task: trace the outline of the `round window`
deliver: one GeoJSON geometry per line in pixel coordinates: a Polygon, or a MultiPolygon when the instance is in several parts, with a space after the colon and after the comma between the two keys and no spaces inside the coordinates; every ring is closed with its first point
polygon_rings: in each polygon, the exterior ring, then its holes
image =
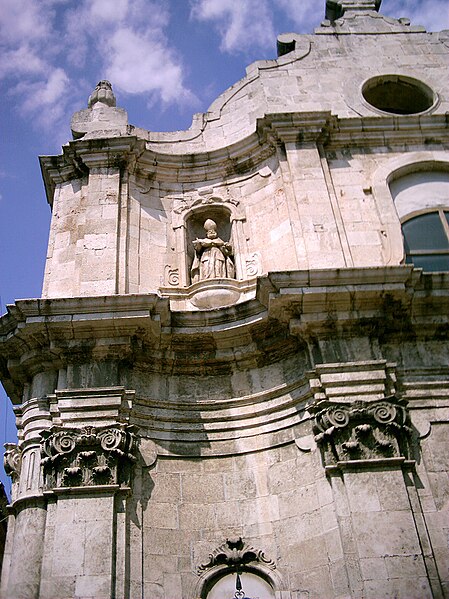
{"type": "Polygon", "coordinates": [[[420,113],[425,111],[432,107],[436,100],[436,96],[432,90],[425,84],[417,80],[403,76],[391,75],[384,75],[368,80],[364,85],[362,89],[362,94],[365,100],[373,107],[384,112],[401,115],[407,115],[420,113]]]}

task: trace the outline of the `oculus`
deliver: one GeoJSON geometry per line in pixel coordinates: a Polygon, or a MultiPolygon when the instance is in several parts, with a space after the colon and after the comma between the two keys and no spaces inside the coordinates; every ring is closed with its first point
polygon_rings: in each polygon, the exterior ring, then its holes
{"type": "Polygon", "coordinates": [[[362,86],[362,95],[366,102],[372,107],[383,112],[400,115],[408,115],[421,113],[431,108],[436,103],[436,94],[424,83],[415,79],[403,76],[393,75],[382,75],[369,80],[362,86]]]}

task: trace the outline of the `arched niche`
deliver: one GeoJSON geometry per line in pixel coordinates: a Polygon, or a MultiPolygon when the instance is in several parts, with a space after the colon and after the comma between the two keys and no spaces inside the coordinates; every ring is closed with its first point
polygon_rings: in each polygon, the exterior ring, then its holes
{"type": "Polygon", "coordinates": [[[189,287],[191,283],[190,271],[194,252],[192,242],[196,237],[201,238],[205,237],[204,221],[209,218],[216,221],[218,234],[225,241],[229,241],[233,247],[233,257],[235,268],[235,281],[247,281],[253,279],[262,273],[259,253],[249,253],[246,234],[244,230],[245,216],[242,206],[238,200],[214,196],[175,201],[172,218],[174,259],[172,264],[166,266],[165,284],[175,287],[189,287]]]}
{"type": "Polygon", "coordinates": [[[265,599],[286,599],[288,595],[283,580],[278,571],[264,564],[256,563],[238,567],[226,564],[216,565],[203,572],[191,592],[191,599],[215,599],[219,597],[229,597],[230,599],[234,598],[237,569],[239,571],[243,587],[246,597],[258,597],[265,599]],[[254,595],[254,591],[258,592],[263,589],[264,594],[254,595]]]}
{"type": "MultiPolygon", "coordinates": [[[[239,571],[238,575],[241,587],[240,596],[246,598],[276,599],[276,594],[273,585],[273,581],[261,570],[249,567],[239,571]]],[[[237,572],[236,568],[224,568],[217,572],[215,576],[210,578],[203,586],[201,599],[220,599],[227,598],[231,599],[235,597],[236,588],[237,572]]]]}
{"type": "MultiPolygon", "coordinates": [[[[195,210],[191,211],[186,221],[186,241],[187,281],[192,285],[195,281],[192,275],[192,266],[194,262],[195,254],[193,241],[197,239],[201,239],[206,237],[205,223],[211,220],[215,222],[218,237],[225,242],[230,244],[233,249],[230,259],[235,267],[235,258],[232,231],[231,211],[225,205],[214,205],[210,206],[202,206],[195,210]]],[[[228,278],[239,278],[236,271],[235,275],[228,278]]]]}

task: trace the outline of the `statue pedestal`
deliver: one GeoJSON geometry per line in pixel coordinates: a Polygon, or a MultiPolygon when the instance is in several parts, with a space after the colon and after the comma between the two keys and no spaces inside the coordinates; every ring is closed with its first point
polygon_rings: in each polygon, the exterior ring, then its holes
{"type": "Polygon", "coordinates": [[[185,288],[171,288],[165,287],[160,289],[162,296],[170,298],[170,306],[172,310],[190,311],[203,310],[211,310],[229,306],[246,301],[255,297],[256,285],[256,279],[249,281],[238,281],[234,279],[209,279],[192,284],[185,288]]]}

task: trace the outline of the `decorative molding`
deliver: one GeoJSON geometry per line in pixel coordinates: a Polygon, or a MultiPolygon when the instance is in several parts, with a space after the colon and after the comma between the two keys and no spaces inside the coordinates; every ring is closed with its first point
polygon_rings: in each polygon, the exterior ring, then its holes
{"type": "Polygon", "coordinates": [[[245,261],[246,265],[246,277],[251,278],[258,276],[262,274],[261,262],[260,253],[258,252],[254,252],[247,257],[245,261]]]}
{"type": "Polygon", "coordinates": [[[174,268],[169,265],[165,265],[165,283],[166,285],[175,286],[175,287],[179,285],[180,283],[180,277],[179,268],[174,268]]]}
{"type": "Polygon", "coordinates": [[[45,489],[51,489],[57,487],[77,487],[103,485],[128,485],[132,474],[132,467],[136,460],[137,442],[135,434],[136,427],[122,424],[111,426],[95,427],[89,426],[78,429],[72,429],[56,427],[42,433],[42,463],[45,489]]]}
{"type": "Polygon", "coordinates": [[[201,206],[222,205],[230,204],[235,207],[239,206],[239,201],[232,198],[222,198],[215,195],[211,195],[210,197],[204,197],[182,198],[175,200],[174,210],[173,211],[177,214],[181,214],[186,211],[188,211],[201,206]]]}
{"type": "Polygon", "coordinates": [[[4,464],[5,473],[15,482],[19,479],[21,470],[22,462],[22,452],[18,445],[14,443],[5,443],[4,464]]]}
{"type": "Polygon", "coordinates": [[[408,458],[409,450],[408,444],[411,431],[406,401],[392,396],[379,401],[356,401],[352,403],[347,403],[324,400],[315,403],[309,406],[309,410],[315,419],[313,430],[315,434],[315,440],[322,450],[325,466],[334,465],[340,462],[360,460],[366,461],[387,458],[395,458],[399,457],[408,458]]]}
{"type": "Polygon", "coordinates": [[[236,538],[226,539],[225,543],[216,548],[209,556],[209,561],[199,566],[196,574],[201,575],[206,571],[213,567],[222,565],[230,567],[234,567],[238,568],[253,562],[258,562],[273,570],[277,567],[272,560],[266,557],[263,551],[259,550],[248,544],[240,537],[236,538]]]}
{"type": "Polygon", "coordinates": [[[325,399],[332,401],[345,403],[358,400],[367,401],[379,400],[396,394],[396,364],[388,363],[384,360],[370,360],[364,361],[321,364],[316,365],[314,370],[308,373],[311,392],[313,393],[315,403],[325,399]]]}

